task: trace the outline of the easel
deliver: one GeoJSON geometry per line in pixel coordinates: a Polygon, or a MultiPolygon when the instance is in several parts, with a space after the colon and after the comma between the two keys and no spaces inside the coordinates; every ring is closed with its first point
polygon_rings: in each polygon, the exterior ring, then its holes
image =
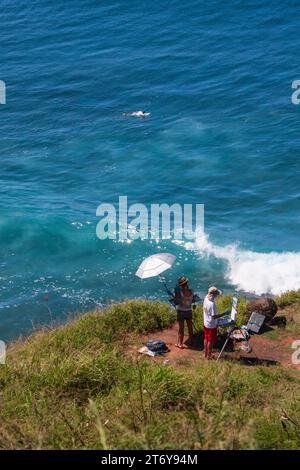
{"type": "Polygon", "coordinates": [[[217,359],[218,361],[221,356],[228,342],[231,337],[231,334],[236,330],[240,331],[245,340],[248,344],[248,340],[245,334],[246,331],[249,336],[249,333],[259,333],[260,330],[265,320],[265,316],[257,312],[252,312],[247,324],[244,329],[236,325],[233,326],[227,333],[227,338],[221,350],[217,359]]]}
{"type": "Polygon", "coordinates": [[[219,354],[217,360],[218,361],[224,351],[229,340],[230,338],[231,340],[231,334],[234,333],[232,332],[237,330],[241,333],[245,340],[246,341],[248,342],[247,338],[245,334],[245,331],[240,327],[236,325],[234,325],[227,333],[227,337],[219,354]]]}

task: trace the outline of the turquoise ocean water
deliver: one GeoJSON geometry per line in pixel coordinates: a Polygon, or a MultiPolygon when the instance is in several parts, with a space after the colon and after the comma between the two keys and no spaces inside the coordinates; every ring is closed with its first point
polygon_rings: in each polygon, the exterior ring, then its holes
{"type": "Polygon", "coordinates": [[[202,294],[212,282],[224,289],[257,294],[268,292],[275,294],[287,289],[300,287],[299,209],[300,205],[300,106],[291,104],[292,81],[299,78],[300,21],[297,1],[167,1],[95,1],[79,0],[59,2],[3,1],[0,16],[1,32],[1,56],[0,79],[6,83],[6,105],[0,105],[1,138],[0,143],[0,339],[9,340],[29,331],[36,325],[64,320],[70,312],[85,311],[93,306],[128,297],[165,297],[156,279],[141,281],[133,275],[144,256],[169,250],[177,256],[177,263],[168,274],[170,285],[183,273],[190,277],[194,288],[202,294]],[[119,195],[127,195],[129,203],[182,203],[205,204],[205,236],[178,244],[171,240],[124,243],[96,238],[96,208],[101,202],[117,203],[119,195]],[[152,113],[148,119],[123,118],[121,112],[143,109],[152,113]]]}

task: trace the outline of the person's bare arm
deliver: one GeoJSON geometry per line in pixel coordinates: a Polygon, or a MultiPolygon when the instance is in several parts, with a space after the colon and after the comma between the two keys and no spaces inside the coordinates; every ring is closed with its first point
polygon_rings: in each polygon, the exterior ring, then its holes
{"type": "Polygon", "coordinates": [[[218,314],[216,307],[215,305],[214,308],[214,315],[212,315],[213,320],[214,319],[218,319],[228,314],[228,313],[227,309],[224,313],[218,314]]]}
{"type": "Polygon", "coordinates": [[[175,304],[177,305],[181,302],[181,298],[180,291],[179,293],[176,289],[174,295],[173,299],[175,304]]]}
{"type": "Polygon", "coordinates": [[[213,319],[217,319],[222,317],[228,314],[228,313],[226,310],[225,312],[221,314],[217,314],[212,316],[213,319]]]}

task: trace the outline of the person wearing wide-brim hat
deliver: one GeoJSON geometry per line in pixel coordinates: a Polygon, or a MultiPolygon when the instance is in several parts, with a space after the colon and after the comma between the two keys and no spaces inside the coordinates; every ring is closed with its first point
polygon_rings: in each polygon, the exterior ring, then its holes
{"type": "Polygon", "coordinates": [[[183,276],[178,279],[176,288],[175,289],[174,301],[176,306],[177,314],[177,319],[179,327],[178,334],[178,340],[175,346],[181,349],[185,348],[184,347],[183,343],[184,337],[184,323],[186,320],[189,334],[188,343],[191,343],[193,339],[192,309],[192,304],[199,299],[198,298],[189,287],[189,281],[187,277],[183,276]]]}
{"type": "Polygon", "coordinates": [[[208,293],[204,300],[203,306],[204,326],[204,346],[205,358],[211,359],[213,346],[217,343],[217,331],[218,319],[228,313],[218,314],[217,308],[215,303],[215,299],[222,293],[216,286],[212,286],[208,289],[208,293]]]}

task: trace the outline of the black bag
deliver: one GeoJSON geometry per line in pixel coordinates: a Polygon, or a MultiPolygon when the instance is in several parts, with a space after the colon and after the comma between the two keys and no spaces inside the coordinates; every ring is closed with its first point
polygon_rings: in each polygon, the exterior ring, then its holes
{"type": "Polygon", "coordinates": [[[162,354],[168,352],[169,350],[167,346],[164,341],[158,340],[150,340],[144,345],[151,351],[157,354],[162,354]]]}

